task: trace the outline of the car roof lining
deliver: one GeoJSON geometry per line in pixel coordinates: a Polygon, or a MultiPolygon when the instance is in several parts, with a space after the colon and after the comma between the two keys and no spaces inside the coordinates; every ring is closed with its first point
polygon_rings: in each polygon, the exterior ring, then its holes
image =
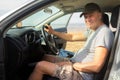
{"type": "Polygon", "coordinates": [[[56,4],[56,8],[57,7],[60,9],[64,10],[66,12],[78,11],[82,11],[84,7],[85,4],[88,3],[92,2],[96,3],[100,6],[103,11],[107,11],[108,12],[112,10],[114,6],[115,7],[117,5],[119,5],[120,1],[120,0],[103,0],[105,1],[97,0],[59,0],[57,3],[59,4],[56,4]],[[109,3],[108,4],[108,2],[109,2],[109,3]]]}

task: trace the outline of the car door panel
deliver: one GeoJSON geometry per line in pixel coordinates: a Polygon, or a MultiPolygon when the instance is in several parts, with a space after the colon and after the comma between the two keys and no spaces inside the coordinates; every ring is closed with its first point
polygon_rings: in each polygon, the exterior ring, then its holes
{"type": "Polygon", "coordinates": [[[4,58],[4,54],[3,56],[4,52],[4,48],[3,44],[4,46],[3,38],[0,38],[0,80],[5,80],[5,65],[4,61],[5,63],[4,58]]]}

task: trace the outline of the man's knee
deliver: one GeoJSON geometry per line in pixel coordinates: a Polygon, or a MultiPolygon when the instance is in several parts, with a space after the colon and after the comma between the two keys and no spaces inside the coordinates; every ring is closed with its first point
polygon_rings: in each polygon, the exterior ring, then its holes
{"type": "Polygon", "coordinates": [[[49,62],[45,61],[41,61],[37,63],[35,69],[36,71],[40,71],[38,72],[44,74],[53,75],[55,71],[55,70],[58,66],[56,64],[49,62]]]}
{"type": "Polygon", "coordinates": [[[46,61],[41,61],[37,63],[35,68],[40,71],[44,68],[44,66],[46,63],[46,61]]]}

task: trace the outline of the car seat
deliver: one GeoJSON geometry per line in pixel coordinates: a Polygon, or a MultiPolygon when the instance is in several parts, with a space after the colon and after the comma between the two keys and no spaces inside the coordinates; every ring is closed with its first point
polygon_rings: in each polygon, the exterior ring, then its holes
{"type": "Polygon", "coordinates": [[[103,17],[102,15],[103,19],[103,21],[109,28],[109,19],[108,14],[103,13],[103,17]]]}

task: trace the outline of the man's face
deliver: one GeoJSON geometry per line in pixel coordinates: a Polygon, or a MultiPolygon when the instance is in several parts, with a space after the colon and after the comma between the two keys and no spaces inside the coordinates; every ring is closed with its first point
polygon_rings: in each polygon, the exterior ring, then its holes
{"type": "Polygon", "coordinates": [[[91,29],[96,30],[99,26],[101,22],[101,17],[102,19],[101,15],[102,16],[100,12],[96,11],[91,13],[85,14],[84,14],[86,25],[91,29]]]}

